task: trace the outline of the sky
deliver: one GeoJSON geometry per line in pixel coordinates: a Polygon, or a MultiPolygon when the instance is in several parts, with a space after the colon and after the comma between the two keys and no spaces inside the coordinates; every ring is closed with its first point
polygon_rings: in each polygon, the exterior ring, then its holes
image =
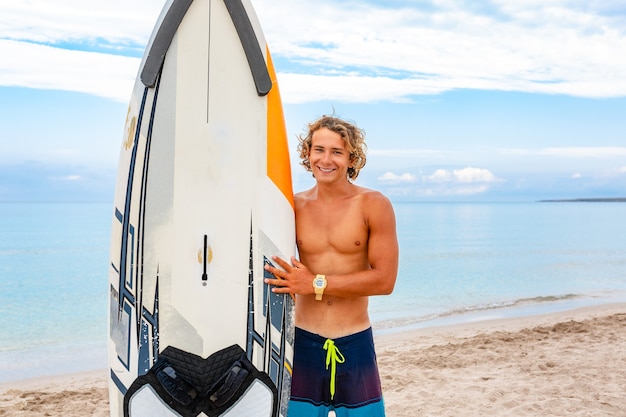
{"type": "MultiPolygon", "coordinates": [[[[478,0],[474,1],[430,0],[252,0],[277,69],[291,151],[294,191],[311,188],[314,179],[298,164],[296,138],[309,122],[326,113],[346,118],[365,130],[368,147],[367,162],[356,184],[382,191],[394,201],[535,201],[543,199],[626,197],[626,0],[478,0]]],[[[78,0],[0,0],[0,133],[0,201],[112,201],[118,158],[129,99],[140,59],[165,0],[109,0],[101,3],[78,0]]]]}

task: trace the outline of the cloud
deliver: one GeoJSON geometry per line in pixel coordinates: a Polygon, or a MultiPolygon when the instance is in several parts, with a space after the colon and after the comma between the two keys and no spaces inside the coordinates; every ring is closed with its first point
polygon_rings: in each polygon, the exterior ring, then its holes
{"type": "Polygon", "coordinates": [[[579,179],[583,177],[582,174],[578,173],[573,173],[575,174],[572,174],[571,178],[574,179],[579,179]]]}
{"type": "Polygon", "coordinates": [[[453,177],[451,172],[447,170],[443,169],[439,169],[429,175],[424,177],[425,181],[427,182],[438,183],[449,182],[451,181],[453,177]]]}
{"type": "Polygon", "coordinates": [[[438,169],[431,174],[423,177],[423,181],[429,183],[462,183],[466,184],[473,183],[491,183],[501,181],[492,173],[489,170],[485,169],[469,167],[457,170],[452,170],[438,169]]]}
{"type": "Polygon", "coordinates": [[[413,197],[436,197],[471,196],[488,192],[493,184],[504,181],[497,177],[487,169],[470,167],[456,170],[438,169],[431,174],[418,176],[410,173],[396,174],[390,171],[377,178],[386,188],[386,192],[392,196],[413,197]]]}
{"type": "Polygon", "coordinates": [[[433,80],[407,79],[395,79],[383,76],[378,77],[355,74],[348,74],[326,75],[286,73],[278,73],[282,97],[286,103],[295,104],[313,101],[334,100],[342,102],[375,102],[379,101],[402,102],[408,102],[408,96],[426,94],[433,95],[443,92],[448,89],[433,80]]]}
{"type": "MultiPolygon", "coordinates": [[[[626,19],[610,2],[535,1],[455,2],[426,1],[417,3],[393,2],[393,8],[385,2],[349,2],[289,0],[257,0],[255,7],[274,57],[284,103],[300,103],[327,99],[347,102],[408,101],[414,95],[433,94],[456,89],[476,89],[571,95],[587,97],[621,97],[626,95],[626,34],[623,29],[626,19]]],[[[0,85],[78,91],[126,102],[130,93],[128,84],[136,75],[140,55],[163,3],[146,0],[86,3],[81,0],[59,0],[52,3],[40,1],[7,3],[0,18],[0,53],[7,58],[0,65],[0,85]]]]}
{"type": "Polygon", "coordinates": [[[90,3],[79,0],[59,0],[52,3],[39,0],[27,2],[13,2],[3,5],[0,17],[0,55],[11,58],[0,61],[0,85],[79,92],[107,98],[121,102],[128,102],[142,54],[163,3],[146,0],[135,0],[131,2],[120,0],[90,3]]]}
{"type": "MultiPolygon", "coordinates": [[[[594,97],[623,96],[626,92],[626,81],[621,75],[626,67],[626,37],[623,31],[624,19],[612,11],[581,2],[497,2],[493,3],[421,2],[419,7],[408,7],[394,2],[394,7],[363,2],[356,5],[352,2],[315,2],[315,10],[305,1],[279,1],[280,6],[268,7],[276,1],[265,0],[259,3],[259,12],[274,54],[301,68],[300,73],[322,77],[335,76],[339,77],[350,76],[353,84],[361,78],[364,94],[370,95],[371,77],[390,78],[406,88],[405,96],[454,89],[482,89],[536,92],[594,97]]],[[[311,88],[309,97],[315,97],[315,90],[311,88]]],[[[394,87],[390,95],[397,100],[394,87]]],[[[282,71],[290,76],[297,71],[282,71]]]]}
{"type": "Polygon", "coordinates": [[[57,0],[53,2],[42,0],[16,2],[4,2],[0,19],[0,39],[10,39],[50,45],[72,43],[76,46],[102,48],[109,48],[113,53],[140,47],[139,53],[147,41],[164,1],[142,0],[111,0],[104,2],[93,2],[87,3],[81,0],[57,0]]]}
{"type": "Polygon", "coordinates": [[[378,177],[378,180],[387,183],[410,183],[415,182],[417,178],[415,175],[408,173],[404,173],[399,175],[392,172],[385,172],[382,176],[378,177]]]}
{"type": "Polygon", "coordinates": [[[454,170],[437,169],[431,174],[423,177],[423,182],[427,185],[426,189],[428,195],[439,196],[469,196],[486,193],[490,190],[492,184],[503,181],[497,177],[487,169],[470,167],[467,167],[462,169],[454,170]]]}
{"type": "Polygon", "coordinates": [[[0,55],[12,58],[0,60],[0,85],[45,89],[65,90],[85,93],[112,99],[118,101],[125,102],[129,99],[135,76],[140,60],[135,58],[98,53],[72,50],[24,42],[0,39],[0,55]]]}

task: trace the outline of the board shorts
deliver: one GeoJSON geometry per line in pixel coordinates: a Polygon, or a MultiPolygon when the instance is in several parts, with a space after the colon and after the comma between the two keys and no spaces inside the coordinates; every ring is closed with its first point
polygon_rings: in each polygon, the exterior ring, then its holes
{"type": "Polygon", "coordinates": [[[334,410],[337,417],[385,417],[384,405],[371,328],[351,335],[332,340],[296,327],[295,336],[291,395],[287,417],[327,417],[330,410],[334,410]]]}

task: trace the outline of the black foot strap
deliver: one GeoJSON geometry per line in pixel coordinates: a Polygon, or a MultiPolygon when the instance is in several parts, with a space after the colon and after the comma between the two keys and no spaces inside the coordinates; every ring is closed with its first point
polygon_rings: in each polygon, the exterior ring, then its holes
{"type": "Polygon", "coordinates": [[[254,414],[260,417],[271,417],[276,415],[278,407],[278,394],[275,386],[267,374],[259,371],[249,362],[243,350],[237,344],[217,352],[205,359],[170,346],[160,354],[157,363],[144,375],[135,380],[124,397],[124,417],[196,417],[202,412],[210,417],[218,417],[236,408],[241,415],[254,409],[254,414]]]}

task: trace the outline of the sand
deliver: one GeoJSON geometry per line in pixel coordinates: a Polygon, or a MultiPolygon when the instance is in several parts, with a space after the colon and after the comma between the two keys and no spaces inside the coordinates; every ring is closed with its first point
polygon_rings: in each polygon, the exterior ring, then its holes
{"type": "Polygon", "coordinates": [[[108,400],[108,389],[107,370],[46,378],[7,383],[0,385],[0,416],[15,417],[37,416],[80,417],[92,416],[101,417],[109,417],[108,400]]]}
{"type": "MultiPolygon", "coordinates": [[[[440,416],[468,417],[477,416],[626,416],[626,304],[615,304],[544,315],[510,319],[483,321],[375,336],[388,417],[440,416]]],[[[108,402],[106,370],[84,374],[40,379],[0,385],[0,416],[62,416],[67,417],[90,416],[108,416],[108,402]]]]}

